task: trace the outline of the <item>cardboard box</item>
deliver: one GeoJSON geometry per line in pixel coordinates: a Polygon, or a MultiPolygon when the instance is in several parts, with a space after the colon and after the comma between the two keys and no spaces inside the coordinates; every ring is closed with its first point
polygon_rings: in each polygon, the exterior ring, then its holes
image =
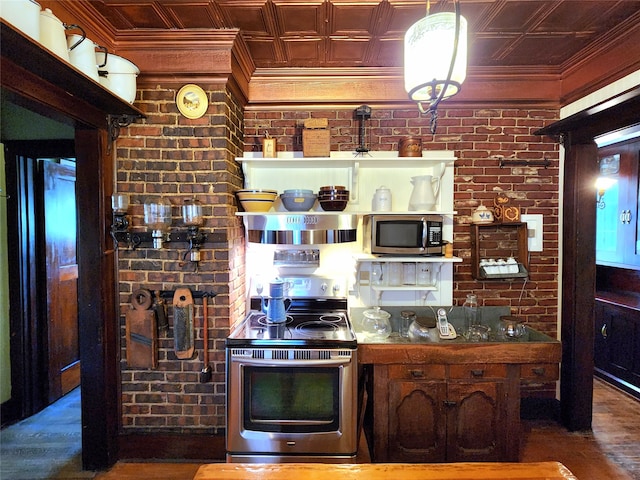
{"type": "Polygon", "coordinates": [[[328,126],[328,118],[310,118],[304,120],[304,128],[310,129],[327,128],[328,126]]]}
{"type": "Polygon", "coordinates": [[[330,157],[330,130],[326,129],[304,129],[302,133],[303,153],[304,157],[330,157]]]}

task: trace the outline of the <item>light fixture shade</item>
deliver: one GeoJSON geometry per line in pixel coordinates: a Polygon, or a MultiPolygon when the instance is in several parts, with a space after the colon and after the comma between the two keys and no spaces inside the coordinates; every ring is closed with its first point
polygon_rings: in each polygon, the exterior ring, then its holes
{"type": "MultiPolygon", "coordinates": [[[[420,102],[427,102],[437,99],[447,79],[454,50],[456,26],[456,14],[452,12],[444,12],[426,16],[411,26],[405,35],[404,68],[405,89],[413,101],[420,102]]],[[[446,99],[458,93],[462,84],[466,77],[467,59],[467,20],[460,15],[460,22],[459,35],[456,58],[449,84],[442,98],[446,99]]]]}
{"type": "Polygon", "coordinates": [[[171,210],[171,204],[168,199],[162,197],[158,198],[154,197],[150,197],[145,201],[144,208],[144,221],[148,228],[155,231],[165,231],[170,227],[172,219],[171,210]]]}
{"type": "Polygon", "coordinates": [[[189,199],[184,202],[182,208],[182,212],[183,222],[185,226],[192,227],[199,227],[203,225],[204,221],[202,210],[202,206],[200,202],[196,199],[189,199]]]}

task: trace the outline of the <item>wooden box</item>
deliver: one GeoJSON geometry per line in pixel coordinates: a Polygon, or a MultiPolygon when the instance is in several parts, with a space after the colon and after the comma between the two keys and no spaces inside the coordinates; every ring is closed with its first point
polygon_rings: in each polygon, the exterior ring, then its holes
{"type": "Polygon", "coordinates": [[[305,128],[302,133],[303,153],[304,157],[329,157],[330,153],[330,130],[326,129],[307,129],[305,128]]]}

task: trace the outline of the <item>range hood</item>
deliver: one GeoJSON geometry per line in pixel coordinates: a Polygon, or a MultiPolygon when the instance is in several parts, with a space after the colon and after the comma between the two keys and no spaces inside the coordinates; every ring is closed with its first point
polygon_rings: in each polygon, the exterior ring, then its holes
{"type": "Polygon", "coordinates": [[[244,222],[248,241],[254,243],[295,245],[328,244],[351,242],[356,241],[357,232],[358,216],[351,214],[309,214],[263,214],[243,215],[244,222]]]}

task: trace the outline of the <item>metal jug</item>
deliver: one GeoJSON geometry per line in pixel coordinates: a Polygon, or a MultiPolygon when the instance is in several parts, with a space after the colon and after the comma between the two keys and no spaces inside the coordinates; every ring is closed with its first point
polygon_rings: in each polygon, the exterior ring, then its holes
{"type": "Polygon", "coordinates": [[[269,283],[269,298],[262,297],[261,302],[262,310],[266,315],[267,322],[274,323],[286,322],[286,313],[289,309],[291,305],[291,298],[284,298],[285,290],[288,290],[288,283],[279,279],[275,279],[269,283]]]}
{"type": "Polygon", "coordinates": [[[440,184],[440,178],[429,175],[422,175],[413,177],[412,176],[411,183],[413,184],[413,188],[409,202],[409,211],[429,211],[434,210],[437,196],[439,192],[440,184]]]}

